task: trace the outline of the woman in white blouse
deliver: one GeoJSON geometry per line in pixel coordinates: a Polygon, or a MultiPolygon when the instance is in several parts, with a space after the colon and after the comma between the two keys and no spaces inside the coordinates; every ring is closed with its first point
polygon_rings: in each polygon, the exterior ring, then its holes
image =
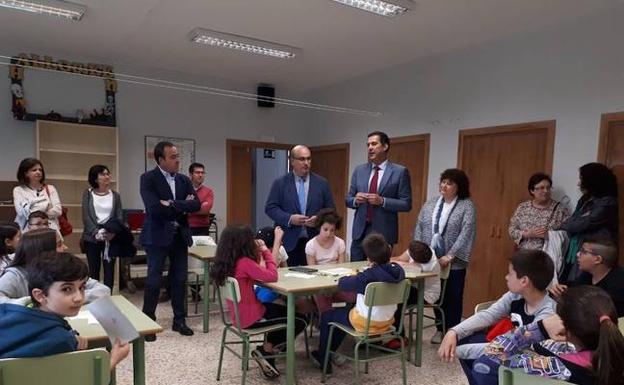
{"type": "Polygon", "coordinates": [[[17,173],[17,178],[20,184],[13,189],[13,199],[16,212],[16,217],[15,221],[23,231],[26,227],[28,217],[32,212],[39,211],[45,212],[49,218],[49,227],[55,230],[59,230],[58,218],[62,213],[62,208],[59,196],[56,188],[52,185],[45,183],[45,172],[41,161],[35,158],[26,158],[21,161],[17,173]]]}
{"type": "Polygon", "coordinates": [[[114,272],[115,256],[108,254],[108,245],[115,235],[106,231],[103,227],[110,219],[117,219],[122,222],[123,218],[120,194],[110,188],[111,176],[108,167],[103,165],[94,165],[89,169],[88,180],[91,187],[84,191],[82,198],[82,216],[84,228],[82,239],[87,258],[91,278],[99,281],[100,271],[100,265],[103,264],[104,272],[104,284],[112,289],[114,282],[114,272]]]}

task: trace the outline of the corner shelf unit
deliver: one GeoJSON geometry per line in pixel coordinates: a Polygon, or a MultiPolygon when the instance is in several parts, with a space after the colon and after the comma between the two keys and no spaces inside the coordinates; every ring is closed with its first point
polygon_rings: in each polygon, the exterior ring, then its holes
{"type": "Polygon", "coordinates": [[[79,240],[81,236],[83,224],[82,219],[81,200],[83,191],[89,187],[88,180],[88,169],[95,164],[107,165],[113,177],[111,187],[119,192],[119,184],[115,178],[119,175],[118,146],[118,127],[99,126],[38,120],[36,126],[36,139],[37,157],[42,161],[46,175],[46,182],[55,186],[58,191],[62,205],[68,208],[68,218],[74,229],[73,233],[64,240],[69,247],[70,252],[79,252],[79,240]]]}

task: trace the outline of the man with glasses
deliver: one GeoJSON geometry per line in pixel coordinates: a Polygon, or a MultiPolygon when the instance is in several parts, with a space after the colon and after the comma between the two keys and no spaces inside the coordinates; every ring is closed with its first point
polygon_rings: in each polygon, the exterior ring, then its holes
{"type": "Polygon", "coordinates": [[[203,164],[194,162],[189,167],[189,177],[201,205],[200,211],[188,214],[188,219],[191,232],[191,235],[209,235],[210,221],[210,212],[213,206],[214,198],[214,193],[208,186],[203,185],[205,177],[205,168],[203,164]]]}
{"type": "MultiPolygon", "coordinates": [[[[588,285],[596,286],[606,291],[610,296],[614,303],[619,317],[624,317],[624,270],[618,264],[618,256],[617,247],[615,243],[609,235],[604,233],[599,233],[585,237],[577,253],[578,264],[581,273],[571,286],[588,285]]],[[[553,296],[558,297],[567,289],[567,285],[557,284],[550,291],[553,296]]]]}
{"type": "Polygon", "coordinates": [[[287,262],[289,266],[297,266],[306,265],[305,245],[307,241],[318,234],[316,227],[316,213],[323,208],[335,208],[334,202],[328,182],[320,176],[311,172],[311,154],[310,149],[303,145],[297,145],[291,149],[290,156],[291,172],[277,179],[273,183],[265,205],[265,212],[276,224],[284,229],[283,245],[288,253],[289,257],[287,262]]]}

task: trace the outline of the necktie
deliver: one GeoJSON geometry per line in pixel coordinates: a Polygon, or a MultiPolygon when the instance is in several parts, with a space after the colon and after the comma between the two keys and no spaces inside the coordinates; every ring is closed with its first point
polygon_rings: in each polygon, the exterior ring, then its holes
{"type": "MultiPolygon", "coordinates": [[[[377,193],[377,189],[379,173],[380,168],[378,166],[374,166],[374,173],[369,186],[369,194],[375,194],[377,193]]],[[[371,223],[372,222],[373,212],[373,207],[370,203],[367,206],[367,212],[366,219],[367,223],[371,223]]]]}
{"type": "Polygon", "coordinates": [[[305,215],[306,211],[306,200],[305,183],[305,179],[303,178],[298,178],[298,196],[301,212],[301,214],[305,215]]]}

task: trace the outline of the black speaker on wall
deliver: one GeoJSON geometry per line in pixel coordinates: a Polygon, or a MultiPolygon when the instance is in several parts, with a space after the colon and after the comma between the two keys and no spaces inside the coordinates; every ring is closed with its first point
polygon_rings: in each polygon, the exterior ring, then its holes
{"type": "Polygon", "coordinates": [[[274,101],[275,93],[275,89],[273,86],[260,84],[257,88],[257,107],[273,108],[275,106],[274,101]]]}

